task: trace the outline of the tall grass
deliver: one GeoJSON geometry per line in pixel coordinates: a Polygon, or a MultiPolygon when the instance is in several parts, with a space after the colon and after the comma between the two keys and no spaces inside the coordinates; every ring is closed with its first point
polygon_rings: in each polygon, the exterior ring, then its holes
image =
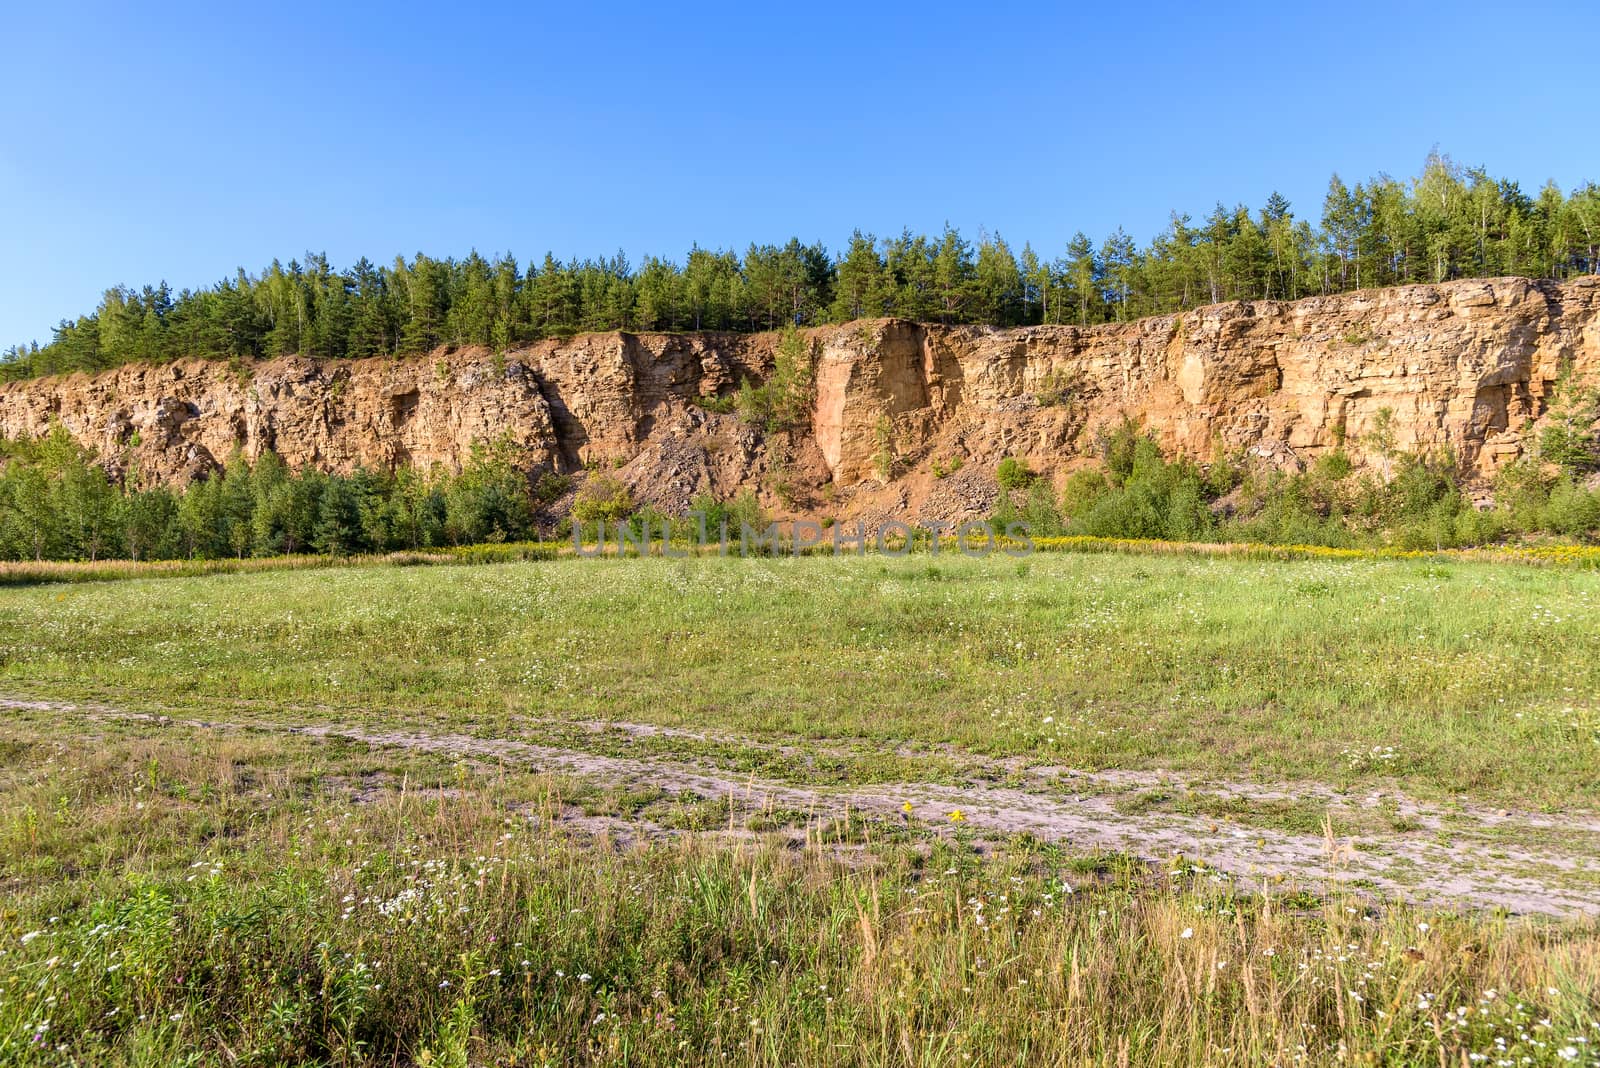
{"type": "Polygon", "coordinates": [[[841,747],[899,764],[901,751],[961,750],[1092,768],[1154,768],[1238,778],[1311,779],[1351,789],[1398,789],[1423,798],[1466,796],[1521,808],[1600,806],[1595,757],[1600,719],[1600,580],[1593,571],[1424,560],[1314,559],[1292,561],[1118,553],[1041,553],[1027,560],[936,558],[563,560],[477,567],[324,569],[0,590],[0,690],[145,708],[186,708],[221,719],[237,703],[252,715],[465,726],[500,737],[538,736],[541,723],[625,721],[841,747]],[[1379,765],[1352,758],[1377,747],[1394,754],[1379,765]]]}
{"type": "Polygon", "coordinates": [[[0,967],[0,1061],[10,1064],[385,1064],[986,1065],[1335,1064],[1596,1064],[1600,927],[1430,914],[1293,889],[1247,894],[1218,873],[1181,861],[1158,871],[1115,858],[1077,858],[1024,838],[981,857],[962,833],[934,832],[847,848],[746,835],[686,836],[626,847],[573,817],[581,787],[494,770],[448,769],[394,758],[383,775],[360,750],[313,754],[286,741],[198,736],[157,742],[108,736],[89,749],[18,732],[4,748],[0,854],[8,858],[0,967]]]}

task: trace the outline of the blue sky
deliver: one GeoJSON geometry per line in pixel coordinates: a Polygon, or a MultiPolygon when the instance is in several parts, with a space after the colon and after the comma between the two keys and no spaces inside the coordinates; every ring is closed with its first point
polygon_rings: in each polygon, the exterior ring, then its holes
{"type": "Polygon", "coordinates": [[[326,5],[304,7],[12,4],[0,16],[7,70],[0,108],[0,345],[48,336],[56,320],[92,309],[104,287],[166,280],[180,289],[318,249],[342,267],[359,256],[514,251],[520,258],[650,252],[680,258],[694,240],[713,248],[798,237],[841,247],[852,229],[995,231],[1055,256],[1078,228],[1099,239],[1120,223],[1142,242],[1162,227],[1174,207],[1200,217],[1218,200],[1258,205],[1275,188],[1315,219],[1329,175],[1414,174],[1431,146],[1524,183],[1600,181],[1600,148],[1586,57],[1600,36],[1600,11],[1583,5],[1501,4],[882,4],[326,5]]]}

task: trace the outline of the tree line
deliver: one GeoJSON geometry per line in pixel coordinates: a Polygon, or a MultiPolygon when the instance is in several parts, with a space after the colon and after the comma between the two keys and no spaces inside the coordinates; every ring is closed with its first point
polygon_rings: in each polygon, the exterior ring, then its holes
{"type": "MultiPolygon", "coordinates": [[[[552,473],[529,477],[509,444],[478,447],[459,474],[411,469],[326,474],[311,468],[292,471],[271,451],[251,463],[235,455],[221,472],[178,489],[114,480],[92,454],[59,428],[39,441],[0,443],[0,560],[215,559],[315,553],[337,556],[506,542],[566,534],[579,525],[587,544],[624,522],[637,534],[668,528],[688,539],[699,523],[639,505],[619,478],[592,472],[578,486],[566,518],[551,522],[552,506],[566,499],[575,481],[552,473]]],[[[1002,491],[991,520],[997,529],[1022,522],[1033,537],[1073,534],[1128,538],[1425,549],[1486,545],[1536,535],[1593,542],[1600,534],[1600,492],[1584,484],[1600,459],[1592,421],[1575,429],[1558,423],[1546,429],[1537,453],[1505,467],[1496,478],[1494,508],[1475,506],[1452,455],[1386,453],[1387,476],[1360,471],[1342,448],[1330,451],[1303,471],[1288,472],[1221,453],[1206,466],[1164,454],[1152,436],[1127,421],[1099,435],[1100,466],[1072,473],[1061,490],[1014,457],[1002,461],[995,474],[1002,491]]],[[[706,516],[706,530],[765,528],[767,519],[753,491],[728,501],[700,495],[689,510],[706,516]]],[[[1583,399],[1591,413],[1596,402],[1592,390],[1583,399]]]]}
{"type": "Polygon", "coordinates": [[[1219,204],[1201,221],[1174,211],[1168,227],[1141,247],[1121,228],[1097,244],[1080,231],[1056,256],[985,233],[975,243],[948,225],[937,237],[906,232],[885,239],[857,230],[837,256],[818,243],[753,244],[742,254],[693,247],[681,263],[651,256],[635,267],[625,256],[521,263],[514,255],[436,259],[421,253],[381,267],[364,258],[341,272],[319,253],[251,275],[242,270],[208,288],[175,292],[165,284],[107,289],[96,311],[58,324],[49,344],[15,345],[0,355],[0,376],[15,378],[193,356],[255,358],[291,354],[338,358],[425,353],[442,344],[505,349],[544,338],[595,330],[752,331],[881,316],[1001,326],[1114,322],[1235,299],[1287,299],[1381,286],[1508,274],[1557,279],[1600,271],[1600,187],[1588,182],[1566,194],[1552,181],[1531,197],[1517,184],[1434,153],[1416,178],[1404,182],[1385,175],[1351,185],[1334,175],[1315,224],[1274,192],[1258,210],[1219,204]]]}
{"type": "Polygon", "coordinates": [[[460,474],[404,468],[395,471],[359,470],[346,475],[324,473],[309,467],[292,471],[276,453],[267,452],[252,463],[235,454],[220,472],[179,489],[143,484],[136,474],[119,481],[107,472],[99,457],[58,425],[38,441],[0,441],[0,560],[220,558],[305,553],[338,555],[512,541],[535,536],[538,509],[567,491],[571,480],[548,472],[531,479],[510,442],[474,447],[460,474]]]}

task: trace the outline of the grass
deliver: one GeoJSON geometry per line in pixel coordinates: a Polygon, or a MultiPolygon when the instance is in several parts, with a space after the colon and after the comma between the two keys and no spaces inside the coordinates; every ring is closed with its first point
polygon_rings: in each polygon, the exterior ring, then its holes
{"type": "MultiPolygon", "coordinates": [[[[1473,840],[1543,859],[1561,821],[1474,827],[1485,804],[1583,814],[1600,807],[1600,573],[1467,560],[1142,554],[1121,549],[1012,558],[566,559],[459,567],[319,567],[27,585],[0,589],[0,693],[113,705],[106,713],[15,708],[0,728],[0,1064],[329,1064],[338,1065],[1598,1064],[1600,923],[1425,909],[1334,883],[1335,834],[1473,840]],[[828,787],[933,782],[1104,795],[1128,819],[1194,818],[1248,833],[1329,834],[1328,863],[1283,880],[1244,880],[1179,857],[1162,864],[979,829],[921,802],[905,817],[829,803],[828,787]],[[818,787],[816,803],[756,802],[692,783],[545,775],[493,746],[436,752],[282,729],[356,724],[374,737],[413,733],[512,742],[818,787]],[[1146,785],[1052,777],[1054,768],[1151,770],[1146,785]],[[1393,794],[1434,801],[1425,820],[1401,814],[1393,794]],[[1245,780],[1286,787],[1250,795],[1227,786],[1245,780]],[[1350,791],[1336,811],[1315,784],[1350,791]]],[[[1595,876],[1587,870],[1541,873],[1583,893],[1595,876]]]]}
{"type": "MultiPolygon", "coordinates": [[[[0,561],[0,587],[73,582],[97,582],[156,577],[175,577],[365,566],[408,566],[542,561],[577,555],[571,540],[492,543],[336,557],[310,554],[215,559],[63,561],[0,561]]],[[[1191,542],[1075,535],[1031,538],[1032,551],[1051,553],[1112,553],[1198,557],[1232,557],[1259,560],[1431,560],[1441,562],[1494,562],[1583,569],[1600,569],[1600,546],[1561,542],[1454,549],[1340,548],[1323,546],[1237,542],[1191,542]]],[[[718,553],[715,539],[703,546],[690,538],[674,538],[672,552],[708,556],[718,553]]],[[[585,539],[584,552],[591,555],[639,555],[633,550],[619,551],[614,536],[602,546],[585,539]]],[[[1001,538],[991,546],[1018,554],[1028,551],[1023,542],[1001,538]]],[[[832,542],[826,537],[819,547],[804,550],[803,555],[822,556],[832,552],[832,542]]],[[[941,551],[951,555],[962,548],[956,537],[941,538],[941,551]]],[[[906,550],[904,538],[889,538],[891,555],[906,550]]],[[[980,552],[985,544],[982,534],[973,534],[972,543],[980,552]]],[[[652,541],[647,554],[662,555],[660,541],[652,541]]],[[[928,538],[917,542],[917,553],[929,551],[928,538]]],[[[784,541],[784,553],[792,549],[792,542],[784,541]]],[[[730,539],[737,552],[738,538],[730,539]]]]}
{"type": "MultiPolygon", "coordinates": [[[[1382,909],[1301,886],[1255,895],[1203,866],[1156,870],[1117,856],[1075,857],[1022,837],[980,858],[959,827],[898,832],[858,820],[860,849],[747,834],[725,840],[709,829],[619,850],[579,817],[587,805],[607,805],[576,784],[491,766],[215,732],[152,739],[136,724],[103,724],[93,737],[69,737],[44,714],[17,718],[0,753],[5,903],[0,919],[0,1061],[9,1064],[703,1064],[798,1065],[1459,1063],[1475,1054],[1525,1064],[1594,1063],[1600,928],[1382,909]]],[[[654,795],[618,803],[661,805],[654,795]]]]}
{"type": "Polygon", "coordinates": [[[158,577],[178,577],[358,567],[496,563],[553,559],[567,546],[558,542],[514,542],[335,557],[321,554],[291,554],[261,557],[140,561],[114,559],[97,561],[0,561],[0,587],[79,582],[99,582],[158,577]]]}
{"type": "Polygon", "coordinates": [[[1396,560],[1263,561],[1231,558],[1059,554],[1026,559],[571,560],[461,568],[351,568],[28,587],[0,591],[0,687],[13,692],[208,712],[248,705],[291,717],[322,708],[354,720],[413,721],[506,735],[529,725],[615,720],[799,742],[805,758],[761,756],[795,774],[906,775],[925,763],[948,775],[951,753],[1045,760],[1086,768],[1149,768],[1266,781],[1309,779],[1351,788],[1389,783],[1416,796],[1550,807],[1593,807],[1600,793],[1600,576],[1586,571],[1396,560]]]}

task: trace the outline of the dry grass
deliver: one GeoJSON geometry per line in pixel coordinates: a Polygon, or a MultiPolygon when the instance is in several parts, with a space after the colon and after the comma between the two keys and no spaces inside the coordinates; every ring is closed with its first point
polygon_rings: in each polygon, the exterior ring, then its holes
{"type": "Polygon", "coordinates": [[[962,1065],[967,1064],[1331,1064],[1595,1064],[1600,928],[1374,909],[1343,898],[1243,893],[1221,874],[1187,866],[1161,872],[1115,858],[1077,858],[1022,838],[980,858],[959,827],[880,842],[869,825],[859,849],[791,848],[784,839],[693,833],[618,851],[574,816],[587,796],[584,784],[273,739],[210,736],[158,741],[113,732],[84,747],[27,728],[4,746],[5,949],[0,959],[0,1060],[11,1064],[118,1063],[962,1065]]]}

